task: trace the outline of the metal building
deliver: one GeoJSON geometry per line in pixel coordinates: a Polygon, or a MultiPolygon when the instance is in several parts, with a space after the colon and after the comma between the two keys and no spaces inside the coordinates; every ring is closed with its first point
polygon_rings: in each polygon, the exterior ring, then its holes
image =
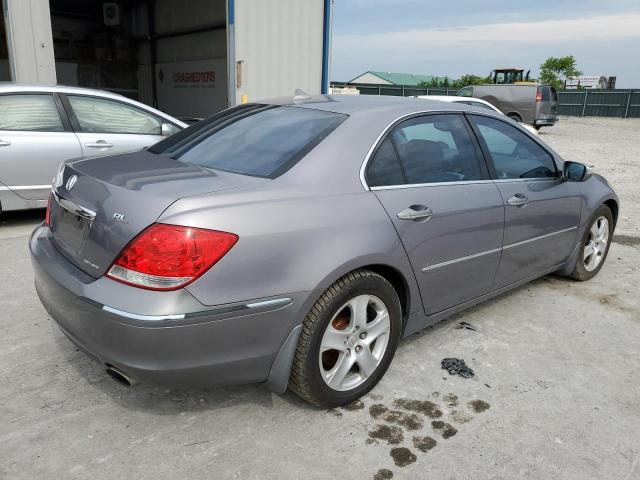
{"type": "Polygon", "coordinates": [[[3,7],[0,31],[0,80],[33,83],[77,85],[114,91],[157,107],[176,116],[207,116],[228,106],[262,98],[293,94],[296,87],[311,93],[327,93],[328,87],[332,0],[127,0],[111,1],[89,0],[2,0],[3,7]]]}

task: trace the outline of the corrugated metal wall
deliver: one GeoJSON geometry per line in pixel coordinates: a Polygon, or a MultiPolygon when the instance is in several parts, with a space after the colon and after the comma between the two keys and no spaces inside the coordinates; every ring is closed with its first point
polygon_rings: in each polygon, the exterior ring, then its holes
{"type": "Polygon", "coordinates": [[[226,5],[225,0],[155,0],[155,25],[156,35],[170,34],[174,32],[182,32],[215,25],[222,25],[220,29],[157,40],[157,63],[226,58],[227,49],[226,42],[226,30],[224,26],[226,22],[226,5]]]}
{"type": "Polygon", "coordinates": [[[311,94],[321,93],[324,7],[324,0],[235,0],[235,61],[241,61],[241,83],[236,90],[236,102],[241,103],[243,93],[248,96],[248,102],[269,97],[292,95],[297,87],[311,94]]]}

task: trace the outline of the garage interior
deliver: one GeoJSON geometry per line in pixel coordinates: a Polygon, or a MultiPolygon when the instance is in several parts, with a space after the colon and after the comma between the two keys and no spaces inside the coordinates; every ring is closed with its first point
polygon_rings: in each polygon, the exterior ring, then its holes
{"type": "MultiPolygon", "coordinates": [[[[94,0],[50,0],[51,21],[58,83],[106,90],[124,95],[180,117],[205,117],[228,106],[227,83],[227,16],[225,0],[121,0],[117,2],[106,2],[94,0]],[[174,99],[176,90],[181,89],[180,101],[174,99]]],[[[6,48],[0,47],[0,63],[6,56],[6,48]]]]}

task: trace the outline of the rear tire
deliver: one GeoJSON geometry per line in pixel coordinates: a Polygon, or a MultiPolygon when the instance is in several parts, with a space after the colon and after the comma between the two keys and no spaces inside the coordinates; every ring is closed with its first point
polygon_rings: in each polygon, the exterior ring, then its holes
{"type": "Polygon", "coordinates": [[[295,354],[288,386],[299,396],[308,402],[321,407],[333,407],[350,403],[370,391],[381,379],[392,361],[401,335],[402,316],[399,298],[393,286],[383,277],[369,270],[360,269],[343,276],[324,292],[306,316],[295,354]]]}
{"type": "Polygon", "coordinates": [[[574,280],[583,281],[589,280],[598,274],[605,262],[610,246],[613,233],[614,222],[612,213],[608,206],[602,205],[595,212],[590,221],[589,226],[583,235],[579,248],[578,257],[573,270],[568,276],[574,280]]]}
{"type": "Polygon", "coordinates": [[[515,113],[509,113],[507,116],[517,122],[520,123],[522,122],[522,120],[521,116],[515,113]]]}

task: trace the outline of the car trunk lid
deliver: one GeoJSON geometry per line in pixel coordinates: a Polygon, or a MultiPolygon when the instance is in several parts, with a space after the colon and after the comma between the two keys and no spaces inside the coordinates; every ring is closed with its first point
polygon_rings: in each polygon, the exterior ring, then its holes
{"type": "Polygon", "coordinates": [[[58,250],[81,270],[95,278],[102,276],[125,246],[144,229],[155,222],[164,210],[177,200],[185,197],[259,184],[268,180],[207,169],[196,165],[188,165],[168,157],[145,151],[135,153],[77,161],[66,164],[59,181],[54,185],[50,211],[50,224],[52,240],[58,250]]]}

